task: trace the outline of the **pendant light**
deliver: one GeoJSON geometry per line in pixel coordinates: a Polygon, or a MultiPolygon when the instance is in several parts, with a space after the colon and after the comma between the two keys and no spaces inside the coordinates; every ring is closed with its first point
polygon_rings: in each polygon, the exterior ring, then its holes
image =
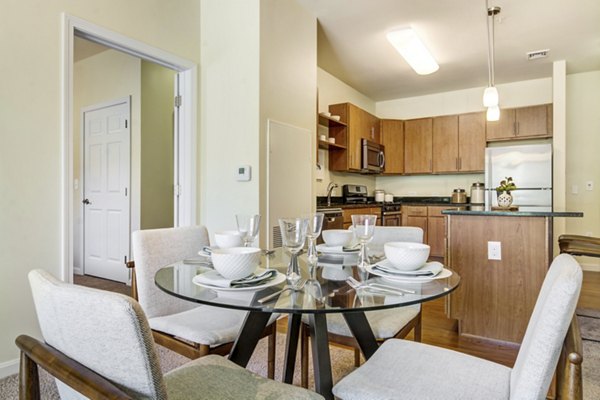
{"type": "Polygon", "coordinates": [[[499,104],[499,98],[497,88],[495,87],[494,76],[495,72],[494,67],[495,56],[494,41],[494,24],[495,16],[501,12],[501,7],[488,7],[487,0],[486,0],[487,14],[488,52],[488,87],[485,89],[483,97],[483,105],[488,108],[486,116],[488,121],[495,121],[499,120],[500,112],[498,104],[499,104]]]}

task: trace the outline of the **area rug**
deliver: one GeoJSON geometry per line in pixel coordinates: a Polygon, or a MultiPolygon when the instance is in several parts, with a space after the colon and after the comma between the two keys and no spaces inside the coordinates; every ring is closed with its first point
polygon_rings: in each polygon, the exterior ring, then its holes
{"type": "Polygon", "coordinates": [[[586,340],[590,340],[600,342],[600,311],[596,310],[588,309],[577,309],[576,313],[578,317],[578,321],[580,329],[582,339],[586,340]]]}

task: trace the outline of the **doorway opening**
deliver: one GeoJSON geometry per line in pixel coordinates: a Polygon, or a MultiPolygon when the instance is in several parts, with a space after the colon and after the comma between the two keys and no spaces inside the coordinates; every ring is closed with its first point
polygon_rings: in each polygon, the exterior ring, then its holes
{"type": "MultiPolygon", "coordinates": [[[[63,236],[63,258],[62,279],[72,283],[74,273],[82,274],[87,272],[84,262],[86,249],[84,234],[87,230],[83,201],[90,198],[83,197],[85,189],[92,181],[91,176],[86,177],[85,142],[79,137],[86,127],[76,119],[84,120],[82,111],[91,112],[119,96],[123,98],[123,93],[91,103],[83,104],[77,100],[78,84],[76,63],[81,57],[79,44],[83,43],[93,49],[91,57],[110,59],[109,54],[134,59],[140,66],[139,88],[143,87],[142,76],[151,81],[167,70],[171,73],[167,99],[149,89],[147,107],[158,107],[152,101],[167,102],[171,105],[167,116],[163,113],[158,119],[162,126],[158,126],[156,120],[147,122],[148,142],[144,145],[141,137],[143,106],[140,101],[134,106],[134,98],[128,93],[130,111],[139,109],[138,122],[133,112],[127,120],[128,130],[139,129],[140,134],[130,136],[131,141],[130,177],[137,178],[137,189],[133,178],[127,186],[127,199],[131,204],[128,231],[121,237],[126,243],[118,249],[122,255],[118,262],[126,272],[123,262],[131,257],[129,244],[132,231],[136,229],[191,225],[195,223],[196,198],[196,112],[197,108],[196,65],[192,62],[69,15],[64,15],[63,78],[63,129],[64,135],[63,170],[64,182],[63,211],[64,215],[63,236]],[[138,190],[136,206],[132,201],[138,190]],[[159,148],[161,162],[156,161],[159,148]],[[143,148],[150,149],[144,155],[143,148]],[[151,199],[144,203],[144,197],[151,199]],[[78,160],[78,154],[84,155],[78,160]]],[[[104,243],[103,249],[107,255],[108,244],[104,243]]],[[[88,215],[86,220],[90,223],[94,219],[88,215]]],[[[110,255],[111,261],[117,253],[113,251],[110,255]]],[[[154,115],[153,111],[146,110],[147,115],[154,115]]],[[[146,88],[154,86],[147,83],[146,88]]],[[[112,240],[113,250],[116,242],[112,240]]],[[[100,90],[107,89],[105,84],[100,90]]],[[[102,235],[107,236],[106,230],[102,235]]]]}

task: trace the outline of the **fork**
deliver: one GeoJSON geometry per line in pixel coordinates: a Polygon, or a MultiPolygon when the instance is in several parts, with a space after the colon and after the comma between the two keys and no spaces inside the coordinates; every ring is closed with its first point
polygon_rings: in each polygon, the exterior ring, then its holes
{"type": "Polygon", "coordinates": [[[284,292],[290,290],[295,291],[299,291],[303,289],[307,281],[307,279],[301,279],[299,280],[293,284],[289,284],[287,285],[282,289],[276,292],[262,298],[257,301],[262,304],[263,303],[268,301],[278,296],[284,292]]]}
{"type": "Polygon", "coordinates": [[[404,294],[402,290],[392,287],[388,287],[384,285],[377,286],[367,283],[360,282],[352,277],[347,277],[346,281],[352,288],[356,290],[361,289],[367,289],[386,293],[391,294],[403,296],[404,294]]]}

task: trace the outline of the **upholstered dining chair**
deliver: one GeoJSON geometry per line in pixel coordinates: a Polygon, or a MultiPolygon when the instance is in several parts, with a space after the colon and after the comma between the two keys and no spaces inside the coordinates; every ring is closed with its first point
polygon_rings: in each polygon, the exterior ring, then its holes
{"type": "MultiPolygon", "coordinates": [[[[187,357],[194,359],[209,354],[227,354],[238,334],[245,318],[246,312],[195,304],[164,293],[154,284],[154,276],[159,269],[169,264],[186,259],[197,257],[198,251],[210,244],[207,229],[203,226],[141,230],[133,233],[132,240],[137,298],[148,319],[156,343],[160,344],[187,357]]],[[[276,335],[276,323],[271,323],[263,334],[268,337],[268,377],[273,378],[274,374],[276,335]]]]}
{"type": "Polygon", "coordinates": [[[569,321],[577,321],[573,317],[582,284],[582,272],[579,265],[571,255],[563,254],[555,258],[545,278],[521,345],[516,361],[512,369],[496,363],[443,348],[402,340],[387,340],[366,363],[340,381],[334,388],[334,395],[344,400],[371,399],[481,399],[492,400],[497,399],[524,400],[545,399],[557,365],[563,342],[569,330],[569,321]]]}
{"type": "MultiPolygon", "coordinates": [[[[421,342],[421,323],[422,317],[420,304],[405,307],[372,311],[365,313],[375,336],[379,343],[391,338],[405,338],[413,329],[415,341],[421,342]]],[[[398,227],[376,226],[372,240],[368,244],[369,251],[378,254],[383,254],[385,243],[394,241],[422,243],[424,234],[422,228],[416,227],[398,227]]],[[[327,314],[328,338],[330,342],[352,347],[354,351],[355,366],[360,366],[360,349],[341,313],[327,314]]],[[[308,329],[305,321],[302,327],[301,344],[301,381],[303,386],[307,388],[308,382],[308,329]]]]}
{"type": "Polygon", "coordinates": [[[323,399],[319,395],[302,388],[292,386],[261,377],[217,355],[211,355],[191,361],[163,375],[160,368],[159,359],[154,347],[151,331],[143,311],[138,302],[125,295],[60,282],[43,270],[34,270],[28,274],[40,326],[45,343],[23,334],[15,340],[21,350],[20,399],[40,399],[38,365],[45,369],[56,378],[61,398],[66,399],[167,399],[171,400],[216,399],[259,399],[274,398],[297,399],[323,399]]]}

